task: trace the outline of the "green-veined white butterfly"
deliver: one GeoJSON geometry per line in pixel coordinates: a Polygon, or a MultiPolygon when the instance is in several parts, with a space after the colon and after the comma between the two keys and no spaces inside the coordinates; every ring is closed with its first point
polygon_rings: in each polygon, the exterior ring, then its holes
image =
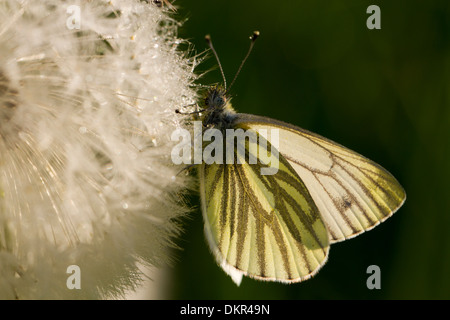
{"type": "MultiPolygon", "coordinates": [[[[390,173],[374,162],[332,141],[303,129],[280,121],[260,116],[236,113],[231,106],[224,76],[224,86],[210,87],[204,98],[204,108],[198,112],[204,128],[217,128],[222,131],[229,129],[248,129],[256,131],[277,129],[279,134],[279,169],[275,175],[260,175],[261,162],[250,165],[248,161],[241,164],[199,164],[200,190],[206,237],[210,247],[219,265],[238,285],[244,275],[255,279],[293,283],[305,280],[316,274],[326,262],[330,244],[351,238],[374,227],[392,215],[405,202],[406,194],[402,187],[390,173]]],[[[236,77],[249,54],[259,33],[254,32],[250,48],[237,73],[236,77]]],[[[223,77],[222,67],[208,35],[207,40],[218,62],[223,77]]],[[[246,155],[253,150],[246,144],[246,155]]]]}

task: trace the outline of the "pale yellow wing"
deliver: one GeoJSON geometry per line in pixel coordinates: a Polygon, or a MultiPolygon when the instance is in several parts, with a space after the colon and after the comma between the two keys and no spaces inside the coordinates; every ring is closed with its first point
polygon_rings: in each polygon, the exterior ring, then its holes
{"type": "Polygon", "coordinates": [[[265,129],[278,129],[279,137],[279,151],[288,161],[303,181],[317,206],[330,234],[330,243],[341,241],[355,236],[374,227],[389,217],[400,208],[406,198],[405,191],[395,178],[386,170],[379,165],[353,151],[330,140],[295,126],[269,118],[245,114],[238,114],[235,125],[240,127],[258,130],[265,129]]]}
{"type": "Polygon", "coordinates": [[[251,149],[247,143],[245,158],[240,159],[242,164],[237,163],[240,156],[237,152],[235,164],[203,164],[199,166],[200,190],[206,237],[219,265],[239,284],[243,275],[263,280],[278,281],[288,283],[297,282],[307,279],[317,272],[326,261],[329,248],[329,234],[307,189],[292,167],[284,158],[280,157],[278,173],[271,175],[260,175],[261,161],[250,165],[246,160],[251,149]]]}

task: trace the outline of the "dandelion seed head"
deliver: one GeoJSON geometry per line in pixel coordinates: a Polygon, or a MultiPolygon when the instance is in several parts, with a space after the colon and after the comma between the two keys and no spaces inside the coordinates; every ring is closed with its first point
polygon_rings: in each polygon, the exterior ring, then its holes
{"type": "Polygon", "coordinates": [[[174,144],[170,140],[171,131],[182,125],[182,118],[175,116],[174,110],[195,100],[195,93],[191,88],[195,63],[179,50],[180,39],[175,38],[178,23],[152,4],[140,1],[78,1],[80,28],[68,29],[68,3],[60,0],[32,1],[4,0],[0,6],[0,142],[0,271],[0,298],[12,299],[55,298],[99,298],[116,297],[135,287],[141,279],[135,262],[158,266],[169,259],[165,250],[179,230],[176,218],[185,213],[187,209],[173,196],[188,185],[187,177],[173,178],[180,169],[173,166],[167,156],[174,144]],[[66,285],[67,269],[71,265],[79,265],[82,275],[82,290],[69,290],[66,285]]]}

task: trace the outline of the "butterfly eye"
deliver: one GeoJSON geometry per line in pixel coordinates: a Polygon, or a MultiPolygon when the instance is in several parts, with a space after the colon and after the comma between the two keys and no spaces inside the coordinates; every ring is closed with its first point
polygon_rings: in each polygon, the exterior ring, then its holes
{"type": "Polygon", "coordinates": [[[159,0],[153,0],[153,3],[158,7],[162,7],[162,2],[159,0]]]}
{"type": "Polygon", "coordinates": [[[225,102],[225,100],[220,96],[219,96],[214,100],[214,104],[218,106],[224,106],[225,102]]]}

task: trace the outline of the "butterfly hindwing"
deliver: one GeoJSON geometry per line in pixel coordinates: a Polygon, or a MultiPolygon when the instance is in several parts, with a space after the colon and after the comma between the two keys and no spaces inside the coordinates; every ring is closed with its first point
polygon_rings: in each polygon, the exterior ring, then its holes
{"type": "Polygon", "coordinates": [[[286,123],[265,117],[245,114],[238,114],[236,124],[248,128],[259,130],[275,129],[279,130],[279,150],[303,181],[308,189],[317,206],[330,234],[330,243],[341,241],[352,237],[372,228],[392,215],[403,203],[406,197],[405,191],[394,177],[386,170],[374,162],[345,147],[330,140],[308,131],[286,123]]]}
{"type": "MultiPolygon", "coordinates": [[[[237,146],[234,150],[235,160],[233,164],[202,164],[199,168],[200,174],[202,206],[205,223],[205,232],[211,249],[220,265],[238,283],[243,274],[257,279],[287,282],[296,282],[304,280],[315,274],[326,261],[329,248],[329,235],[317,208],[305,185],[287,160],[280,155],[278,171],[272,175],[261,175],[262,162],[259,157],[260,154],[250,147],[252,143],[247,140],[245,146],[245,155],[238,152],[237,146]],[[251,153],[257,158],[256,164],[250,164],[248,160],[251,153]]],[[[269,150],[271,145],[266,141],[269,150]]],[[[263,139],[259,134],[258,139],[263,139]]]]}

